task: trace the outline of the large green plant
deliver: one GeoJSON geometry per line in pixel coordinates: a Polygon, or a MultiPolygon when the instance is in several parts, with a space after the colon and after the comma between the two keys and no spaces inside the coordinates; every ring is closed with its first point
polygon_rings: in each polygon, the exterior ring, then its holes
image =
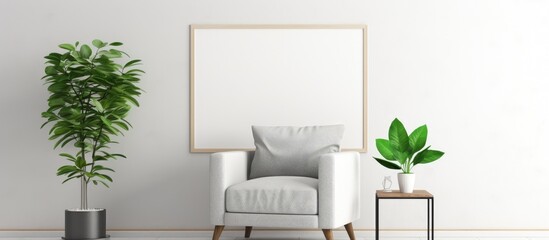
{"type": "Polygon", "coordinates": [[[376,146],[379,152],[385,159],[374,157],[374,159],[382,165],[390,169],[402,170],[403,173],[411,173],[412,168],[416,165],[429,163],[437,160],[444,155],[444,152],[430,149],[430,146],[425,148],[424,147],[426,143],[428,130],[426,125],[423,125],[414,130],[409,136],[404,126],[396,117],[392,122],[389,129],[389,139],[376,139],[376,146]]]}
{"type": "Polygon", "coordinates": [[[64,152],[59,155],[69,161],[68,165],[61,166],[57,171],[57,175],[66,177],[63,183],[73,179],[81,179],[81,209],[88,209],[87,202],[87,187],[89,183],[101,184],[107,187],[113,180],[107,173],[115,171],[105,166],[101,162],[115,159],[119,157],[125,158],[123,154],[113,153],[109,150],[109,145],[116,143],[111,137],[121,134],[124,130],[128,130],[131,125],[126,119],[132,105],[140,106],[136,98],[142,92],[136,85],[140,79],[140,74],[145,72],[135,67],[141,60],[131,60],[122,65],[115,61],[130,56],[115,48],[123,44],[119,42],[107,43],[97,39],[92,41],[94,50],[88,45],[77,42],[73,45],[65,43],[58,46],[65,51],[60,53],[54,52],[46,56],[45,81],[51,96],[47,99],[49,108],[41,115],[48,120],[41,127],[53,122],[49,134],[49,140],[55,140],[54,149],[72,143],[74,154],[64,152]]]}

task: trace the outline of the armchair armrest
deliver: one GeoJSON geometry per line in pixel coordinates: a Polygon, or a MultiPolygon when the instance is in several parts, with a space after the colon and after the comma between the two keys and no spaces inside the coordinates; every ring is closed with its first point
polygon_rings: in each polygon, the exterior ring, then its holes
{"type": "Polygon", "coordinates": [[[354,221],[360,217],[360,155],[356,152],[338,152],[336,153],[330,153],[321,155],[319,163],[319,227],[323,229],[333,229],[354,221]]]}
{"type": "Polygon", "coordinates": [[[248,179],[249,172],[249,168],[255,152],[253,151],[235,151],[231,152],[220,152],[211,154],[210,159],[210,164],[209,168],[210,174],[210,220],[213,225],[224,225],[225,203],[225,192],[228,187],[237,183],[243,182],[248,179]]]}

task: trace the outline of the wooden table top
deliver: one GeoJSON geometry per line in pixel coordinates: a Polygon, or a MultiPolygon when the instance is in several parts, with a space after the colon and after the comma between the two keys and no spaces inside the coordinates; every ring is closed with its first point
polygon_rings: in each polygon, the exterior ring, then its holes
{"type": "Polygon", "coordinates": [[[432,194],[425,190],[414,190],[413,193],[402,193],[398,190],[393,190],[390,192],[385,192],[382,190],[376,190],[376,196],[379,198],[432,198],[433,196],[432,194]]]}

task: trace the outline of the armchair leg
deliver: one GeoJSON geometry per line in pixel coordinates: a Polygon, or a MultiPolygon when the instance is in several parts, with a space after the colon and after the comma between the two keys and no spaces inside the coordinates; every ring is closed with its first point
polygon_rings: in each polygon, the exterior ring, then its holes
{"type": "Polygon", "coordinates": [[[252,228],[252,226],[246,226],[245,229],[245,238],[249,238],[251,234],[252,228]]]}
{"type": "Polygon", "coordinates": [[[351,240],[355,240],[355,237],[353,228],[352,223],[347,223],[349,224],[344,225],[347,232],[351,240]]]}
{"type": "Polygon", "coordinates": [[[323,232],[326,239],[327,240],[333,240],[333,234],[332,229],[322,229],[323,232]]]}
{"type": "Polygon", "coordinates": [[[219,239],[224,228],[224,225],[216,225],[214,231],[213,235],[212,240],[219,240],[219,239]]]}

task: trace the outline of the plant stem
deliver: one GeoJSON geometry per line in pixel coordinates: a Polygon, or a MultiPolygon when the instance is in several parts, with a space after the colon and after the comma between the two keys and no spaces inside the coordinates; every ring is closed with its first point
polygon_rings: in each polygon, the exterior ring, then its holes
{"type": "MultiPolygon", "coordinates": [[[[87,179],[85,174],[86,172],[86,165],[82,169],[83,173],[81,179],[81,209],[88,209],[87,187],[89,179],[87,179]]],[[[81,114],[82,112],[83,117],[81,121],[81,125],[84,125],[87,119],[87,115],[88,111],[85,106],[89,105],[92,95],[91,91],[87,97],[86,102],[84,105],[83,93],[81,90],[80,95],[81,114]]],[[[85,150],[86,146],[85,145],[85,141],[87,136],[84,134],[80,136],[82,145],[81,148],[82,153],[81,154],[84,161],[86,164],[85,158],[86,151],[85,150]]],[[[82,81],[83,82],[82,87],[86,87],[87,83],[93,76],[93,72],[91,71],[94,67],[93,61],[97,55],[97,52],[91,62],[90,74],[87,78],[82,81]]],[[[93,163],[93,156],[92,161],[93,163]]]]}
{"type": "MultiPolygon", "coordinates": [[[[87,181],[85,173],[86,171],[86,166],[85,166],[80,170],[82,170],[81,183],[81,209],[86,209],[88,208],[87,201],[87,181]]],[[[81,154],[81,156],[85,163],[85,146],[84,141],[86,140],[81,137],[82,141],[81,154]]]]}
{"type": "Polygon", "coordinates": [[[84,176],[82,176],[81,179],[81,209],[83,210],[88,209],[87,198],[87,184],[86,180],[84,176]]]}
{"type": "MultiPolygon", "coordinates": [[[[81,204],[80,208],[82,209],[86,209],[88,208],[87,199],[87,182],[85,174],[86,170],[86,169],[85,165],[82,170],[83,172],[81,177],[81,204]]],[[[82,98],[82,92],[78,92],[75,87],[73,83],[74,79],[70,78],[69,77],[69,82],[70,86],[74,93],[76,97],[78,97],[79,102],[82,109],[81,113],[83,114],[83,118],[81,121],[81,125],[83,125],[86,120],[86,114],[83,109],[84,109],[84,101],[82,98]]],[[[79,139],[82,144],[81,149],[81,156],[85,163],[85,144],[84,144],[86,136],[82,134],[80,134],[79,139]]]]}
{"type": "Polygon", "coordinates": [[[95,164],[95,156],[97,148],[97,143],[98,143],[102,133],[104,124],[101,124],[99,131],[99,133],[95,139],[94,138],[94,143],[92,153],[92,160],[91,171],[93,172],[95,164]]]}

